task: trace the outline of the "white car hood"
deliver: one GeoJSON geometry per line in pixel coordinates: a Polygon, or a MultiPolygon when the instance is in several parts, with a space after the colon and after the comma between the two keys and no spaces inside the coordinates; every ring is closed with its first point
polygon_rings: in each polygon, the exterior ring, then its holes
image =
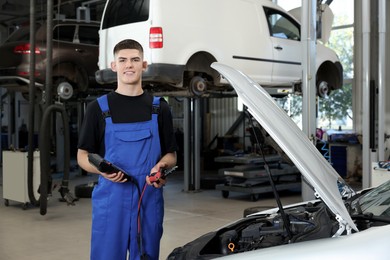
{"type": "MultiPolygon", "coordinates": [[[[317,28],[317,32],[319,29],[321,32],[321,37],[317,39],[319,40],[324,44],[326,44],[329,40],[331,32],[333,21],[334,19],[334,15],[330,7],[326,4],[322,4],[321,7],[321,16],[322,14],[321,21],[321,28],[317,28]]],[[[302,11],[302,7],[297,7],[287,12],[289,13],[302,24],[301,17],[302,11]]],[[[319,18],[317,13],[317,15],[317,22],[319,18]]]]}
{"type": "Polygon", "coordinates": [[[242,100],[247,107],[249,112],[277,143],[289,157],[307,180],[313,187],[316,193],[316,196],[322,199],[336,216],[340,224],[358,231],[345,206],[338,188],[337,181],[342,179],[329,163],[309,140],[308,138],[291,119],[275,102],[271,96],[257,83],[243,73],[221,63],[214,63],[210,66],[218,71],[234,88],[237,94],[242,100]]]}

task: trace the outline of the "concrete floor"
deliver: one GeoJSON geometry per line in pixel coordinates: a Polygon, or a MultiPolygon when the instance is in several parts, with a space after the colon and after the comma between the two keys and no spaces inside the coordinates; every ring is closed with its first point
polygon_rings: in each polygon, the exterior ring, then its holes
{"type": "MultiPolygon", "coordinates": [[[[87,198],[81,198],[77,201],[75,206],[68,206],[63,202],[59,202],[60,195],[57,188],[48,203],[47,214],[43,216],[39,214],[39,208],[30,206],[23,211],[21,202],[9,201],[8,208],[4,203],[0,203],[0,260],[19,260],[23,259],[36,260],[89,259],[91,212],[91,200],[87,198]]],[[[214,189],[206,189],[195,192],[183,192],[183,173],[177,172],[169,177],[169,182],[165,187],[165,209],[164,232],[161,243],[160,259],[166,259],[167,255],[175,248],[195,239],[205,233],[227,224],[243,216],[243,212],[246,208],[261,206],[267,208],[277,206],[271,194],[264,194],[257,202],[251,201],[249,194],[231,192],[228,199],[223,198],[221,192],[214,189]]],[[[75,185],[93,182],[97,177],[93,175],[83,176],[77,173],[71,173],[70,188],[73,195],[75,185]]],[[[301,201],[300,193],[288,193],[284,192],[281,197],[283,204],[293,203],[301,201]]],[[[2,178],[0,178],[0,198],[3,199],[3,185],[2,178]]],[[[55,179],[54,183],[60,183],[61,179],[55,179]]]]}

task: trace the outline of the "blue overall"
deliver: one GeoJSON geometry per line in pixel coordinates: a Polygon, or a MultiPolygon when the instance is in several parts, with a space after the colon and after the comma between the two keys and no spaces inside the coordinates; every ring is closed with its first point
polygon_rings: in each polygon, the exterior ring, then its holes
{"type": "MultiPolygon", "coordinates": [[[[115,164],[132,176],[137,185],[133,182],[119,183],[112,182],[99,175],[98,183],[93,190],[92,197],[92,228],[91,251],[91,260],[125,260],[129,252],[130,260],[140,259],[141,254],[138,239],[138,206],[140,195],[145,183],[145,178],[160,158],[161,154],[160,141],[158,127],[157,113],[153,113],[150,121],[131,123],[113,123],[110,116],[106,116],[105,139],[105,159],[115,164]]],[[[154,259],[158,260],[160,243],[163,230],[162,226],[164,213],[162,188],[158,189],[147,185],[142,201],[140,212],[142,245],[141,249],[147,255],[147,259],[154,259]]],[[[105,95],[97,99],[103,112],[109,112],[107,96],[105,95]]],[[[153,106],[159,106],[159,98],[154,97],[153,106]]]]}

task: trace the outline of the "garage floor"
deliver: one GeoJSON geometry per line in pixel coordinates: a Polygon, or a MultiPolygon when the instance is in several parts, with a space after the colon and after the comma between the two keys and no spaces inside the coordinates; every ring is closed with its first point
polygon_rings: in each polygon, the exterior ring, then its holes
{"type": "MultiPolygon", "coordinates": [[[[81,198],[77,201],[75,206],[68,206],[63,202],[59,202],[60,195],[57,188],[48,204],[47,215],[41,216],[38,208],[30,207],[24,210],[20,202],[10,201],[8,208],[1,202],[0,207],[0,259],[9,260],[27,259],[32,260],[75,259],[89,259],[91,211],[91,200],[87,198],[81,198]]],[[[168,254],[176,247],[184,244],[207,232],[229,223],[243,216],[243,211],[248,208],[262,206],[266,208],[277,206],[271,194],[265,194],[256,202],[251,201],[249,194],[237,193],[231,193],[227,199],[222,198],[221,192],[213,189],[208,189],[196,192],[183,192],[183,178],[181,172],[176,172],[170,179],[164,190],[165,194],[165,212],[164,233],[161,243],[161,259],[165,259],[168,254]]],[[[96,175],[82,176],[76,172],[71,174],[70,187],[73,194],[75,185],[96,181],[96,175]]],[[[283,204],[299,202],[301,198],[300,193],[284,192],[281,197],[283,204]]],[[[3,187],[2,178],[0,178],[0,198],[3,199],[3,187]]],[[[59,178],[55,183],[61,183],[59,178]]]]}

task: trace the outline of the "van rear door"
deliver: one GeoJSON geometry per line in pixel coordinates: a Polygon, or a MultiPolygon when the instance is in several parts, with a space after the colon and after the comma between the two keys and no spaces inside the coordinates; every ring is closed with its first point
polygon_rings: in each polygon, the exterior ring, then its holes
{"type": "Polygon", "coordinates": [[[99,43],[99,70],[110,69],[110,63],[114,60],[113,55],[113,48],[121,40],[130,38],[139,42],[144,48],[144,56],[147,62],[150,56],[148,45],[149,47],[149,30],[144,29],[150,27],[150,0],[145,0],[141,1],[137,0],[108,0],[104,9],[102,18],[101,27],[99,33],[100,42],[99,43]]]}

